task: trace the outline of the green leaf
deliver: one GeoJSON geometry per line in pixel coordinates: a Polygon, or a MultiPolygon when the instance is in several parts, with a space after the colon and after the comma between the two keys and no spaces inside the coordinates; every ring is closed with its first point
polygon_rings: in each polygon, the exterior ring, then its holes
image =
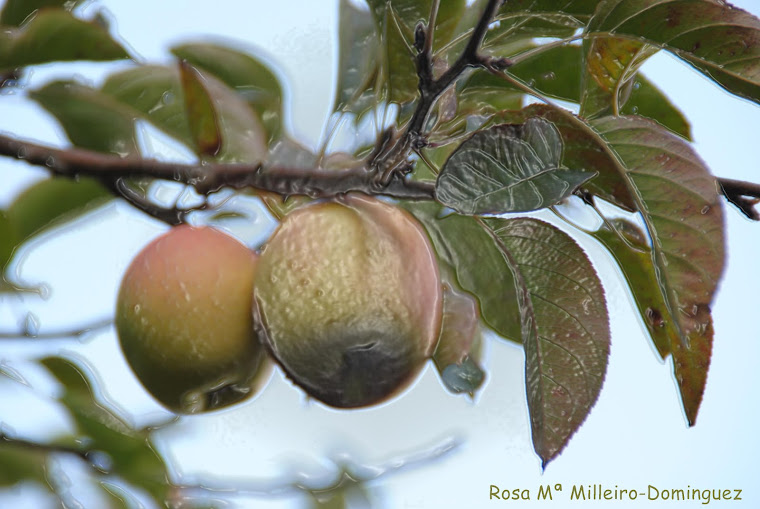
{"type": "Polygon", "coordinates": [[[676,317],[672,316],[661,292],[652,256],[652,251],[646,242],[644,234],[638,227],[622,219],[617,219],[608,222],[603,228],[593,234],[613,255],[625,277],[643,321],[657,350],[663,359],[672,353],[674,360],[674,370],[684,407],[690,422],[694,423],[705,383],[710,361],[713,331],[711,318],[705,309],[700,312],[706,326],[704,332],[689,344],[688,348],[684,347],[676,325],[676,317]]]}
{"type": "Polygon", "coordinates": [[[204,79],[198,71],[190,64],[182,60],[179,65],[181,82],[183,90],[185,110],[196,150],[199,156],[216,156],[221,149],[222,141],[215,110],[210,97],[203,83],[204,79]]]}
{"type": "Polygon", "coordinates": [[[267,64],[251,55],[220,45],[200,43],[182,45],[173,47],[171,51],[175,56],[216,77],[233,90],[250,105],[264,125],[270,142],[279,138],[282,130],[282,88],[278,79],[267,64]]]}
{"type": "Polygon", "coordinates": [[[425,227],[432,240],[439,258],[453,268],[459,285],[478,299],[482,319],[499,334],[507,339],[517,342],[522,340],[521,318],[518,306],[517,283],[509,261],[495,243],[493,238],[475,218],[453,214],[440,218],[441,207],[433,203],[407,203],[405,205],[425,227]]]}
{"type": "Polygon", "coordinates": [[[478,70],[470,75],[463,83],[457,95],[458,107],[457,116],[477,114],[483,115],[507,109],[516,109],[521,106],[523,93],[515,89],[503,79],[485,71],[478,70]]]}
{"type": "Polygon", "coordinates": [[[82,370],[70,361],[59,357],[48,357],[39,362],[64,386],[64,392],[60,400],[70,412],[81,436],[87,438],[87,450],[106,454],[112,463],[108,471],[147,491],[158,500],[165,500],[169,489],[166,466],[150,444],[148,432],[133,429],[119,416],[96,401],[88,378],[82,370]]]}
{"type": "MultiPolygon", "coordinates": [[[[574,45],[566,45],[544,50],[540,46],[534,47],[535,53],[531,56],[526,57],[508,69],[510,73],[535,90],[546,96],[580,104],[581,100],[581,86],[583,64],[581,47],[574,45]]],[[[653,119],[686,139],[691,139],[690,126],[683,114],[676,108],[662,92],[639,72],[626,86],[627,100],[620,103],[620,112],[624,114],[633,113],[653,119]]],[[[501,80],[506,88],[511,88],[509,84],[501,80]]]]}
{"type": "Polygon", "coordinates": [[[559,131],[548,121],[532,117],[523,125],[498,125],[476,133],[462,144],[448,159],[438,178],[436,186],[436,197],[443,204],[465,214],[474,215],[480,214],[529,211],[552,206],[568,196],[581,184],[593,176],[590,172],[561,168],[563,146],[559,131]]]}
{"type": "Polygon", "coordinates": [[[83,214],[110,199],[111,195],[97,180],[87,178],[76,181],[64,178],[51,178],[35,184],[18,195],[7,211],[7,219],[11,226],[16,240],[22,242],[32,236],[51,227],[59,225],[83,214]]]}
{"type": "Polygon", "coordinates": [[[526,382],[535,449],[545,465],[559,454],[586,417],[597,398],[605,375],[610,342],[608,317],[603,289],[594,269],[582,249],[566,234],[544,222],[528,218],[506,219],[497,218],[481,220],[455,215],[439,219],[436,204],[406,204],[427,229],[441,260],[453,267],[461,286],[478,297],[484,319],[490,323],[489,314],[498,313],[499,326],[495,330],[506,338],[522,342],[526,352],[526,382]]]}
{"type": "Polygon", "coordinates": [[[341,0],[339,10],[339,60],[335,104],[335,110],[355,113],[357,120],[366,112],[379,104],[381,91],[375,89],[378,76],[381,71],[381,56],[376,27],[371,12],[358,8],[349,0],[341,0]]]}
{"type": "Polygon", "coordinates": [[[35,91],[30,92],[29,96],[55,117],[63,127],[68,137],[75,146],[101,152],[113,153],[123,157],[137,155],[138,151],[133,124],[133,112],[94,89],[72,81],[54,81],[35,91]]]}
{"type": "Polygon", "coordinates": [[[18,242],[17,236],[12,223],[8,216],[7,211],[3,210],[0,210],[0,280],[2,280],[4,269],[7,264],[11,259],[18,242]]]}
{"type": "MultiPolygon", "coordinates": [[[[178,69],[153,66],[142,66],[111,75],[102,87],[102,92],[133,111],[133,116],[146,119],[160,129],[183,142],[195,152],[196,148],[184,107],[182,88],[178,69]]],[[[204,87],[216,113],[222,144],[220,152],[214,159],[218,162],[233,162],[254,163],[265,160],[267,155],[266,135],[260,122],[251,108],[236,92],[214,77],[199,70],[203,80],[204,87]]]]}
{"type": "Polygon", "coordinates": [[[380,0],[367,0],[373,14],[381,47],[381,54],[380,58],[383,80],[387,87],[389,100],[393,103],[403,103],[413,100],[417,95],[417,77],[414,59],[413,46],[414,32],[417,22],[427,19],[430,12],[430,0],[398,0],[394,1],[380,0]]]}
{"type": "Polygon", "coordinates": [[[102,94],[119,104],[133,117],[145,119],[170,136],[180,141],[194,152],[194,145],[182,98],[182,89],[177,70],[172,68],[159,66],[140,66],[110,75],[101,88],[102,94]]]}
{"type": "Polygon", "coordinates": [[[562,0],[561,4],[554,0],[509,0],[502,5],[497,15],[497,19],[513,13],[536,13],[540,14],[549,13],[556,13],[570,16],[575,20],[575,24],[582,25],[589,20],[594,13],[597,5],[601,0],[562,0]]]}
{"type": "Polygon", "coordinates": [[[668,314],[672,317],[679,339],[674,356],[676,371],[685,411],[691,425],[695,422],[704,388],[712,340],[710,306],[725,265],[724,227],[722,204],[715,181],[704,164],[686,142],[650,121],[635,117],[606,117],[592,122],[594,127],[618,155],[622,172],[634,197],[652,241],[652,261],[668,314]]]}
{"type": "Polygon", "coordinates": [[[635,210],[636,206],[625,179],[621,174],[613,151],[588,125],[569,111],[547,105],[535,104],[518,111],[503,112],[495,118],[494,122],[522,123],[533,117],[544,118],[552,123],[560,132],[564,147],[562,163],[565,167],[599,172],[597,176],[584,184],[582,188],[628,211],[635,210]]]}
{"type": "Polygon", "coordinates": [[[619,37],[628,37],[642,40],[670,51],[722,86],[730,92],[756,102],[760,102],[760,19],[727,3],[708,0],[681,0],[675,1],[653,0],[602,0],[587,28],[588,33],[607,32],[619,37]]]}
{"type": "Polygon", "coordinates": [[[633,295],[636,305],[656,348],[664,360],[671,351],[671,344],[678,336],[660,290],[653,264],[651,252],[646,235],[638,226],[624,219],[611,219],[597,231],[591,234],[613,255],[624,276],[633,295]]]}
{"type": "Polygon", "coordinates": [[[42,450],[36,450],[17,444],[0,439],[0,487],[11,487],[21,482],[28,481],[35,481],[41,485],[49,488],[47,481],[47,454],[42,450]]]}
{"type": "Polygon", "coordinates": [[[217,79],[206,73],[200,72],[204,79],[204,86],[211,100],[216,113],[222,140],[222,147],[218,155],[214,158],[216,162],[227,163],[247,163],[252,164],[265,161],[268,155],[267,140],[266,133],[260,121],[250,106],[233,90],[217,79]]]}
{"type": "Polygon", "coordinates": [[[433,357],[434,363],[443,383],[449,391],[456,394],[465,393],[472,395],[482,384],[486,375],[478,364],[481,335],[479,320],[478,305],[476,299],[469,294],[452,288],[451,284],[444,284],[444,296],[442,324],[438,344],[433,357]]]}
{"type": "Polygon", "coordinates": [[[576,30],[584,25],[584,20],[588,15],[579,16],[570,12],[560,12],[557,5],[534,5],[548,2],[517,2],[507,1],[500,9],[493,20],[499,24],[487,32],[482,48],[488,53],[500,56],[510,56],[504,53],[505,46],[512,44],[515,40],[539,37],[552,37],[563,38],[572,36],[576,30]]]}
{"type": "Polygon", "coordinates": [[[128,54],[99,24],[79,20],[63,9],[42,9],[23,27],[1,30],[0,35],[0,70],[9,69],[50,62],[83,60],[104,61],[130,58],[128,54]]]}
{"type": "Polygon", "coordinates": [[[565,45],[549,49],[545,49],[540,46],[532,46],[527,49],[527,53],[534,52],[531,56],[524,57],[508,69],[509,73],[515,76],[532,88],[546,96],[578,103],[580,96],[581,74],[581,52],[579,46],[565,45]]]}
{"type": "Polygon", "coordinates": [[[81,3],[81,0],[7,0],[0,14],[0,26],[19,26],[38,10],[48,7],[56,7],[63,8],[69,11],[81,3]]]}
{"type": "Polygon", "coordinates": [[[630,96],[619,112],[624,115],[637,115],[653,119],[665,127],[687,140],[692,141],[690,124],[683,114],[673,105],[661,91],[642,74],[638,73],[631,88],[630,96]]]}
{"type": "Polygon", "coordinates": [[[485,37],[482,50],[487,53],[501,57],[510,56],[509,47],[517,40],[525,41],[538,37],[566,38],[572,36],[578,29],[583,27],[593,13],[598,0],[564,0],[560,6],[555,0],[508,0],[500,7],[494,19],[496,25],[489,30],[485,37]]]}
{"type": "Polygon", "coordinates": [[[474,119],[483,119],[505,109],[518,109],[522,106],[523,92],[516,89],[504,80],[485,71],[477,70],[462,80],[462,83],[447,90],[438,101],[439,117],[431,130],[431,141],[449,143],[452,137],[473,131],[480,126],[474,119]],[[451,114],[450,109],[454,109],[454,115],[451,114]],[[446,118],[447,111],[450,118],[446,118]]]}
{"type": "MultiPolygon", "coordinates": [[[[416,98],[418,81],[415,63],[414,36],[415,28],[418,22],[427,22],[431,11],[432,0],[367,0],[374,18],[381,48],[382,77],[387,86],[389,102],[402,104],[416,98]]],[[[457,21],[465,10],[464,0],[450,0],[441,3],[436,21],[434,49],[442,46],[449,42],[456,28],[457,21]]]]}
{"type": "Polygon", "coordinates": [[[524,343],[526,362],[526,382],[534,448],[542,459],[544,466],[561,452],[571,437],[584,421],[598,397],[606,372],[610,343],[609,322],[603,288],[592,265],[581,248],[565,233],[544,222],[528,218],[512,219],[486,219],[485,223],[514,258],[517,270],[529,293],[530,305],[522,308],[521,313],[530,313],[529,323],[537,330],[524,343]]]}
{"type": "Polygon", "coordinates": [[[621,106],[625,103],[630,94],[639,67],[651,56],[657,52],[658,49],[640,42],[623,38],[610,37],[600,38],[584,41],[583,48],[585,64],[584,82],[581,97],[581,105],[580,114],[587,119],[610,114],[618,114],[621,106]]]}

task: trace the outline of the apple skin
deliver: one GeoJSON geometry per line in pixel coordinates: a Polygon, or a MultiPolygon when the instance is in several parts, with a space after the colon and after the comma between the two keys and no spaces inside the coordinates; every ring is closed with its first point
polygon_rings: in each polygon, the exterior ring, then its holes
{"type": "Polygon", "coordinates": [[[182,225],[172,229],[149,243],[134,259],[124,275],[117,300],[116,327],[122,350],[129,365],[148,392],[167,408],[178,413],[194,413],[216,409],[238,402],[254,394],[268,373],[264,350],[253,330],[251,311],[253,283],[258,256],[237,240],[213,228],[182,225]]]}
{"type": "Polygon", "coordinates": [[[259,336],[288,376],[311,396],[331,406],[342,408],[361,407],[378,403],[398,393],[412,381],[435,350],[440,330],[442,311],[442,290],[436,257],[426,233],[411,215],[396,207],[365,195],[351,194],[337,200],[306,205],[286,216],[262,251],[254,284],[254,320],[259,336]]]}

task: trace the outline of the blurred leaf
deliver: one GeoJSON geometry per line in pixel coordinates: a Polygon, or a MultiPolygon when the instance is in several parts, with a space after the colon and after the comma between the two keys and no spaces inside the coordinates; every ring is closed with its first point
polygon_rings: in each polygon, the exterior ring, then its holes
{"type": "Polygon", "coordinates": [[[530,118],[522,125],[498,125],[476,133],[460,145],[447,161],[438,177],[436,188],[436,197],[441,203],[462,213],[471,215],[497,213],[531,211],[554,205],[571,194],[580,184],[593,177],[593,173],[561,167],[563,145],[559,131],[548,121],[537,118],[530,118]]]}
{"type": "Polygon", "coordinates": [[[356,507],[367,508],[373,507],[371,499],[362,479],[356,477],[344,470],[336,483],[324,489],[314,490],[309,490],[310,502],[309,507],[313,509],[343,509],[356,507]]]}
{"type": "Polygon", "coordinates": [[[620,173],[614,154],[606,143],[585,123],[569,111],[548,105],[534,104],[518,111],[503,112],[492,121],[497,122],[521,123],[530,118],[539,117],[550,121],[560,132],[564,147],[562,162],[565,167],[599,172],[597,176],[584,184],[582,188],[628,211],[635,210],[636,206],[625,179],[620,173]]]}
{"type": "Polygon", "coordinates": [[[179,67],[186,114],[196,150],[199,156],[216,156],[219,152],[223,143],[217,122],[217,116],[210,97],[203,83],[204,79],[194,67],[185,61],[180,61],[179,67]]]}
{"type": "Polygon", "coordinates": [[[269,142],[278,139],[281,133],[283,112],[282,107],[282,90],[279,80],[266,63],[248,54],[220,45],[200,43],[176,46],[171,49],[172,53],[179,58],[187,61],[195,67],[215,76],[233,90],[253,108],[266,129],[269,142]]]}
{"type": "Polygon", "coordinates": [[[148,432],[134,430],[120,417],[96,401],[90,383],[82,370],[69,361],[59,357],[48,357],[40,361],[64,387],[64,393],[60,400],[70,412],[77,426],[79,433],[86,439],[88,455],[105,454],[110,465],[104,467],[105,472],[117,474],[127,481],[146,490],[159,501],[164,501],[169,487],[166,466],[151,445],[148,432]]]}
{"type": "Polygon", "coordinates": [[[72,81],[54,81],[37,90],[30,92],[30,97],[37,102],[57,119],[64,129],[68,137],[75,146],[101,152],[113,153],[123,157],[139,154],[134,132],[132,111],[91,88],[72,81]]]}
{"type": "Polygon", "coordinates": [[[102,94],[110,98],[130,111],[130,116],[147,120],[170,136],[180,141],[194,151],[194,146],[182,99],[182,88],[176,69],[160,66],[141,66],[111,74],[101,88],[102,94]]]}
{"type": "Polygon", "coordinates": [[[109,483],[100,481],[99,485],[101,489],[101,493],[110,501],[109,508],[116,509],[127,509],[138,506],[139,502],[132,497],[123,490],[109,483]]]}
{"type": "Polygon", "coordinates": [[[430,13],[429,0],[398,0],[394,1],[380,0],[367,0],[374,18],[381,48],[380,61],[383,80],[387,87],[388,93],[388,100],[393,103],[403,103],[413,100],[417,95],[417,77],[413,49],[414,30],[417,22],[427,19],[430,13]]]}
{"type": "Polygon", "coordinates": [[[478,364],[479,350],[481,335],[477,300],[469,294],[455,289],[449,284],[444,284],[444,298],[441,331],[437,347],[433,357],[433,361],[446,388],[453,393],[467,393],[471,395],[481,386],[485,378],[485,374],[478,364]]]}
{"type": "Polygon", "coordinates": [[[674,326],[679,336],[674,353],[676,373],[686,414],[691,424],[695,422],[704,389],[712,341],[710,306],[725,265],[724,228],[722,204],[715,180],[699,157],[685,141],[652,122],[638,117],[604,117],[593,122],[593,126],[619,157],[621,168],[652,240],[652,261],[668,314],[674,319],[674,326]]]}
{"type": "Polygon", "coordinates": [[[0,280],[2,280],[3,274],[3,270],[12,257],[15,248],[18,242],[17,236],[15,232],[12,224],[5,210],[0,210],[0,280]]]}
{"type": "Polygon", "coordinates": [[[20,26],[27,18],[38,10],[47,7],[56,7],[63,8],[69,11],[73,10],[83,0],[7,0],[0,14],[0,26],[20,26]]]}
{"type": "Polygon", "coordinates": [[[482,316],[486,323],[502,336],[517,343],[522,340],[521,323],[518,305],[517,284],[509,261],[495,243],[493,238],[475,218],[453,214],[440,218],[441,208],[436,203],[406,203],[405,205],[425,227],[432,240],[439,258],[453,268],[459,285],[478,299],[482,316]]]}
{"type": "MultiPolygon", "coordinates": [[[[149,121],[168,134],[182,141],[195,151],[196,149],[184,108],[183,97],[179,73],[175,68],[151,66],[142,66],[112,75],[102,87],[103,93],[112,97],[126,106],[134,109],[136,115],[149,121]]],[[[214,160],[227,163],[238,162],[251,164],[265,160],[267,155],[266,136],[263,128],[252,109],[238,94],[216,78],[199,70],[204,82],[204,87],[216,113],[222,141],[222,148],[214,160]]]]}
{"type": "MultiPolygon", "coordinates": [[[[389,101],[393,103],[405,103],[417,97],[417,86],[418,82],[415,63],[414,36],[416,25],[420,22],[427,23],[431,10],[432,0],[367,0],[374,18],[381,47],[382,76],[388,87],[389,101]]],[[[434,40],[435,47],[440,47],[449,42],[456,28],[456,24],[465,9],[465,2],[461,0],[449,0],[440,4],[436,24],[434,40]]]]}
{"type": "Polygon", "coordinates": [[[760,104],[760,19],[727,3],[710,0],[684,0],[677,2],[653,2],[649,0],[602,0],[586,31],[590,33],[607,32],[619,37],[629,37],[644,41],[672,52],[732,93],[760,104]]]}
{"type": "Polygon", "coordinates": [[[234,219],[247,219],[250,217],[243,213],[231,211],[220,211],[215,213],[209,217],[209,221],[213,221],[215,222],[234,219]]]}
{"type": "Polygon", "coordinates": [[[618,114],[620,108],[626,101],[630,94],[634,79],[640,66],[651,56],[656,53],[658,49],[644,43],[623,38],[609,37],[601,37],[584,41],[583,50],[585,57],[584,67],[585,71],[581,99],[580,115],[588,119],[610,114],[618,114]]]}
{"type": "Polygon", "coordinates": [[[68,61],[83,60],[104,61],[130,58],[127,52],[117,43],[110,36],[102,27],[97,24],[79,20],[63,9],[42,9],[30,21],[19,28],[0,30],[0,70],[58,61],[68,61]]]}
{"type": "Polygon", "coordinates": [[[0,439],[0,487],[11,487],[18,483],[26,481],[34,481],[49,489],[46,476],[47,468],[47,456],[46,451],[31,449],[22,445],[0,439]]]}
{"type": "Polygon", "coordinates": [[[365,113],[379,104],[381,91],[374,89],[381,69],[380,50],[376,28],[372,15],[368,10],[358,8],[349,0],[340,0],[339,13],[339,58],[335,105],[335,110],[355,113],[357,121],[365,113]]]}
{"type": "Polygon", "coordinates": [[[98,181],[88,178],[81,179],[77,181],[65,178],[52,178],[36,183],[18,195],[7,211],[7,218],[12,227],[18,242],[22,242],[33,235],[53,226],[59,225],[76,217],[88,211],[110,199],[111,195],[98,181]]]}
{"type": "Polygon", "coordinates": [[[312,494],[311,497],[310,509],[348,509],[345,493],[340,488],[327,493],[323,493],[318,496],[312,494]]]}
{"type": "Polygon", "coordinates": [[[232,163],[236,162],[252,164],[265,161],[268,155],[267,140],[266,133],[260,121],[249,105],[233,90],[217,79],[205,73],[201,72],[204,79],[204,85],[216,112],[223,144],[220,153],[215,157],[215,161],[225,163],[232,163]]]}
{"type": "Polygon", "coordinates": [[[571,437],[584,421],[598,397],[606,372],[610,343],[609,321],[603,288],[593,267],[582,249],[566,234],[550,224],[530,218],[511,219],[486,219],[486,223],[514,258],[521,277],[529,292],[531,305],[530,309],[521,308],[521,313],[530,313],[537,333],[524,343],[526,359],[526,381],[534,447],[545,465],[560,453],[571,437]]]}

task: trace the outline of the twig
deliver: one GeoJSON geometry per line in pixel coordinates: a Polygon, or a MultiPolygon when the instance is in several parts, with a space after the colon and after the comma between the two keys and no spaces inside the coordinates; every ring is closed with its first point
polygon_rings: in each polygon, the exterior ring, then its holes
{"type": "MultiPolygon", "coordinates": [[[[380,152],[371,163],[373,170],[377,173],[380,183],[386,185],[392,181],[394,176],[404,169],[409,152],[424,145],[422,138],[422,130],[430,112],[438,97],[461,76],[468,67],[484,66],[493,59],[482,57],[478,52],[492,19],[502,0],[489,0],[461,55],[438,79],[433,78],[432,59],[432,42],[428,42],[435,27],[418,25],[415,35],[415,40],[421,31],[425,38],[422,44],[415,44],[419,50],[416,60],[420,97],[410,120],[404,132],[385,150],[380,152]]],[[[490,64],[502,68],[510,65],[509,61],[502,59],[490,64]]]]}
{"type": "Polygon", "coordinates": [[[94,331],[107,328],[113,325],[113,318],[108,318],[91,324],[84,327],[41,333],[27,329],[16,332],[0,332],[0,339],[37,339],[41,340],[48,339],[56,339],[68,337],[78,338],[94,331]]]}
{"type": "Polygon", "coordinates": [[[364,168],[336,171],[286,168],[278,167],[265,168],[262,164],[221,164],[197,165],[163,162],[152,159],[134,158],[125,158],[77,148],[62,150],[34,143],[22,141],[0,134],[0,154],[22,160],[34,165],[46,167],[52,174],[69,178],[92,177],[105,181],[115,181],[119,179],[147,177],[180,182],[193,186],[200,195],[207,195],[226,187],[238,189],[249,188],[272,192],[285,196],[302,195],[318,198],[335,196],[355,191],[371,194],[380,194],[401,199],[420,200],[432,200],[434,196],[434,185],[396,177],[386,184],[382,184],[373,179],[371,172],[364,168]]]}
{"type": "Polygon", "coordinates": [[[760,184],[723,178],[717,178],[720,190],[729,202],[736,206],[741,212],[751,220],[760,221],[760,214],[755,207],[760,201],[760,184]]]}
{"type": "Polygon", "coordinates": [[[2,431],[0,431],[0,448],[4,445],[12,445],[30,450],[51,453],[59,453],[72,454],[78,456],[90,464],[90,458],[88,458],[89,451],[83,449],[57,444],[44,444],[16,438],[8,435],[2,431]]]}
{"type": "Polygon", "coordinates": [[[176,207],[163,207],[156,204],[128,186],[124,180],[120,178],[108,184],[109,189],[116,195],[124,199],[129,203],[138,209],[172,226],[176,226],[180,224],[184,223],[189,213],[198,210],[205,210],[208,206],[205,201],[200,206],[183,209],[176,207]]]}

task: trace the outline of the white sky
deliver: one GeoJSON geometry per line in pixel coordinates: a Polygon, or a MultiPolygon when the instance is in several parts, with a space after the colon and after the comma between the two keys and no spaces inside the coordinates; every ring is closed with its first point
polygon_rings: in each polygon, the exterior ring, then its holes
{"type": "MultiPolygon", "coordinates": [[[[583,243],[604,281],[611,315],[612,349],[608,374],[599,401],[564,453],[541,474],[540,462],[532,450],[525,399],[522,349],[491,338],[487,342],[488,380],[475,404],[445,392],[431,368],[401,397],[379,407],[347,413],[304,402],[302,394],[276,374],[264,392],[254,400],[219,413],[183,419],[161,444],[176,460],[178,474],[185,480],[206,474],[259,479],[301,474],[318,483],[333,471],[327,458],[344,453],[361,464],[378,465],[457,439],[462,444],[438,462],[390,476],[372,485],[381,508],[489,507],[489,485],[534,490],[541,484],[596,484],[645,491],[649,484],[662,488],[743,489],[743,500],[732,507],[760,507],[755,459],[760,452],[756,426],[760,413],[759,336],[756,325],[757,301],[753,298],[760,284],[756,250],[759,227],[727,206],[728,267],[714,305],[715,345],[708,385],[696,428],[687,429],[669,364],[662,365],[645,338],[621,278],[604,252],[591,242],[583,243]]],[[[88,5],[85,16],[105,7],[117,31],[146,62],[167,61],[171,44],[205,37],[230,39],[259,50],[288,85],[285,114],[287,128],[307,144],[316,145],[332,100],[338,2],[301,0],[278,3],[238,0],[167,2],[101,0],[88,5]]],[[[25,250],[18,270],[27,282],[47,281],[53,291],[48,301],[0,302],[0,329],[15,328],[24,308],[31,307],[45,328],[85,323],[111,314],[120,277],[133,255],[164,227],[126,212],[126,207],[113,207],[67,231],[25,250]]],[[[643,69],[691,119],[696,149],[716,175],[760,182],[757,171],[760,107],[730,96],[670,55],[658,54],[643,69]]],[[[35,366],[19,360],[58,348],[93,358],[108,396],[140,423],[167,415],[141,391],[118,353],[114,335],[109,330],[82,344],[72,340],[36,345],[3,344],[0,360],[17,368],[46,395],[56,391],[35,366]]],[[[1,381],[0,419],[15,432],[34,438],[71,426],[61,413],[44,404],[35,415],[24,411],[33,393],[1,381]]],[[[44,113],[17,94],[0,97],[0,130],[63,146],[65,137],[44,113]]],[[[0,159],[0,206],[6,206],[14,194],[43,173],[22,164],[0,159]]],[[[65,65],[33,71],[30,88],[75,73],[95,82],[119,65],[65,65]]],[[[44,502],[0,490],[0,506],[44,507],[44,502]]],[[[298,497],[258,498],[250,507],[292,507],[298,497]]],[[[239,231],[249,241],[272,228],[263,213],[255,227],[239,231]]],[[[624,507],[674,507],[670,502],[614,502],[624,507]]],[[[155,149],[176,158],[183,154],[154,140],[155,149]]],[[[733,3],[760,14],[757,0],[733,3]]],[[[561,507],[565,504],[533,501],[530,507],[561,507]]]]}

